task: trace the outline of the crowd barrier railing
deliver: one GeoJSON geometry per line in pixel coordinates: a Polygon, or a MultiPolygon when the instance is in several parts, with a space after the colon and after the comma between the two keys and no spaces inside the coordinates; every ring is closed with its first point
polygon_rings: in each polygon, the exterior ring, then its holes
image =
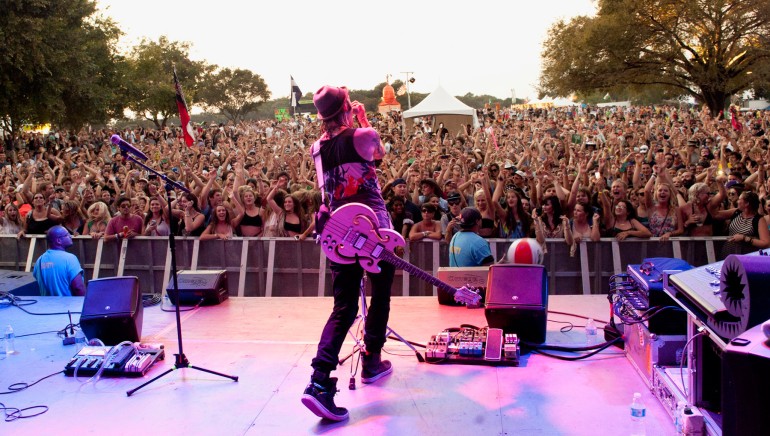
{"type": "MultiPolygon", "coordinates": [[[[318,245],[311,240],[297,241],[292,238],[239,238],[203,241],[192,237],[177,237],[177,270],[226,270],[230,295],[245,297],[300,296],[331,296],[331,276],[318,245]]],[[[625,271],[627,265],[641,263],[642,259],[654,257],[673,257],[683,259],[696,267],[715,262],[727,237],[708,238],[673,238],[664,242],[657,239],[618,241],[609,237],[596,242],[582,241],[574,255],[570,256],[570,247],[561,239],[546,240],[544,263],[548,272],[549,287],[551,294],[606,294],[607,279],[614,274],[625,271]]],[[[168,239],[164,237],[138,237],[117,242],[87,237],[75,237],[69,251],[79,258],[84,269],[86,281],[97,278],[127,275],[138,276],[143,293],[162,293],[169,283],[171,266],[168,239]]],[[[31,272],[36,260],[48,247],[44,236],[18,238],[9,235],[0,237],[0,269],[31,272]]],[[[407,245],[404,259],[427,272],[435,274],[439,268],[449,264],[446,242],[421,241],[407,245]]],[[[397,271],[392,295],[407,296],[436,296],[436,289],[429,284],[402,271],[397,271]]],[[[504,239],[489,239],[491,249],[497,260],[503,258],[511,241],[504,239]]]]}

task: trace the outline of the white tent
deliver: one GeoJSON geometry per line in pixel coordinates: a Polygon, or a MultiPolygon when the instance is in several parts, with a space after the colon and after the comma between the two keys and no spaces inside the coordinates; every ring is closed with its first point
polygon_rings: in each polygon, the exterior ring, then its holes
{"type": "Polygon", "coordinates": [[[436,90],[435,90],[416,106],[402,113],[404,119],[411,119],[416,117],[431,116],[434,118],[433,129],[441,122],[449,131],[453,135],[460,130],[460,126],[471,124],[474,128],[479,126],[476,110],[465,104],[445,91],[440,85],[436,90]]]}
{"type": "Polygon", "coordinates": [[[558,97],[558,98],[553,99],[552,104],[553,102],[553,106],[558,108],[561,107],[565,107],[578,106],[578,103],[575,102],[567,98],[562,97],[558,97]]]}

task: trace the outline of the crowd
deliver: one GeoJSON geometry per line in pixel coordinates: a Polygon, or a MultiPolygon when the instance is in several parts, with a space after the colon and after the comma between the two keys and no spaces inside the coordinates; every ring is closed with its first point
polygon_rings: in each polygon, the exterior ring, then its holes
{"type": "MultiPolygon", "coordinates": [[[[372,126],[379,131],[387,153],[376,169],[395,229],[411,242],[426,239],[449,241],[460,230],[458,218],[463,207],[473,206],[482,214],[478,234],[486,238],[558,238],[575,247],[580,240],[650,238],[729,236],[726,252],[746,252],[770,246],[770,181],[766,174],[770,163],[770,110],[713,116],[705,109],[662,106],[637,107],[479,110],[481,127],[464,126],[454,133],[426,118],[404,122],[398,114],[369,116],[372,126]]],[[[7,139],[0,153],[2,204],[0,234],[40,234],[59,223],[72,234],[115,240],[141,235],[164,236],[174,227],[180,235],[224,240],[233,236],[306,238],[313,233],[315,212],[321,203],[313,160],[307,149],[320,135],[319,123],[306,117],[287,121],[250,121],[196,126],[196,144],[186,147],[179,127],[169,126],[163,129],[83,129],[77,132],[25,133],[15,140],[7,139]],[[115,132],[149,156],[147,164],[187,187],[191,193],[170,191],[171,205],[167,201],[162,181],[123,158],[109,139],[115,132]]]]}

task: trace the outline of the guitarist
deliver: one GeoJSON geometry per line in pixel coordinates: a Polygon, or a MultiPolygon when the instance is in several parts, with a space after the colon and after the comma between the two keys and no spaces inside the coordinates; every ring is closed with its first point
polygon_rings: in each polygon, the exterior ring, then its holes
{"type": "MultiPolygon", "coordinates": [[[[324,86],[316,92],[313,99],[321,122],[321,136],[311,148],[317,168],[320,164],[323,180],[319,180],[325,200],[332,211],[343,205],[354,202],[367,205],[375,212],[380,228],[392,228],[390,217],[383,199],[375,169],[375,161],[383,158],[385,154],[378,132],[369,126],[364,106],[356,101],[350,102],[347,87],[324,86]],[[354,115],[361,127],[353,128],[354,115]]],[[[347,409],[334,405],[337,379],[329,374],[337,367],[342,344],[358,312],[360,285],[364,270],[358,263],[346,264],[330,262],[333,283],[334,307],[321,335],[316,355],[311,364],[313,371],[310,382],[302,397],[302,403],[318,416],[335,421],[343,421],[349,417],[347,409]]],[[[395,269],[390,263],[381,262],[381,273],[369,275],[372,292],[364,334],[365,353],[363,357],[362,383],[372,383],[393,372],[391,362],[381,359],[381,350],[384,345],[389,314],[391,290],[395,269]]]]}

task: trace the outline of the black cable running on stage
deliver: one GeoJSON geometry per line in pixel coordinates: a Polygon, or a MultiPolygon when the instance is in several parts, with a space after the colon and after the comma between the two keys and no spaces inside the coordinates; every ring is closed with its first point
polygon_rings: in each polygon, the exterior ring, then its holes
{"type": "Polygon", "coordinates": [[[66,371],[62,370],[48,375],[41,378],[34,382],[29,384],[24,382],[16,383],[12,384],[7,387],[8,391],[0,392],[0,395],[13,394],[27,389],[33,386],[46,379],[65,372],[66,371]]]}
{"type": "Polygon", "coordinates": [[[552,320],[548,319],[547,322],[550,322],[562,324],[567,324],[567,325],[560,328],[560,332],[563,333],[567,333],[571,331],[576,327],[582,327],[580,326],[575,326],[572,322],[566,321],[562,321],[552,320]]]}
{"type": "MultiPolygon", "coordinates": [[[[549,315],[550,314],[555,314],[569,316],[588,320],[589,319],[593,319],[589,317],[582,315],[572,313],[556,311],[548,310],[549,315]]],[[[602,323],[606,325],[607,321],[605,321],[593,318],[596,323],[602,323]]]]}
{"type": "Polygon", "coordinates": [[[18,308],[28,314],[40,316],[57,315],[79,314],[82,312],[65,312],[43,313],[39,313],[31,312],[23,308],[23,306],[28,306],[36,303],[39,301],[32,299],[25,299],[17,297],[10,293],[0,293],[0,307],[7,306],[14,306],[18,308]]]}
{"type": "Polygon", "coordinates": [[[48,406],[40,405],[36,406],[32,406],[20,409],[13,407],[7,407],[4,403],[0,402],[0,410],[2,410],[5,416],[4,421],[9,423],[18,419],[24,419],[39,416],[45,413],[49,410],[48,406]],[[42,409],[38,412],[34,413],[25,415],[24,412],[27,411],[35,409],[42,409]]]}
{"type": "Polygon", "coordinates": [[[584,347],[564,347],[552,345],[540,344],[535,344],[524,342],[522,344],[532,349],[532,351],[545,356],[561,360],[570,361],[575,361],[594,356],[622,339],[620,336],[610,341],[592,346],[584,347]],[[546,349],[549,350],[569,352],[575,352],[593,350],[595,350],[587,354],[578,356],[563,356],[545,352],[546,349]]]}
{"type": "Polygon", "coordinates": [[[151,307],[162,303],[162,298],[160,293],[154,293],[152,294],[147,294],[143,295],[142,300],[143,307],[151,307]]]}
{"type": "Polygon", "coordinates": [[[55,333],[58,335],[62,335],[64,331],[66,328],[65,329],[56,331],[46,331],[42,332],[25,334],[19,335],[15,335],[15,338],[19,338],[24,337],[39,335],[51,333],[55,333]]]}
{"type": "MultiPolygon", "coordinates": [[[[5,416],[5,422],[10,422],[19,419],[23,419],[35,417],[44,414],[49,410],[48,406],[42,405],[31,406],[22,409],[11,407],[7,407],[4,403],[0,402],[0,409],[2,409],[5,416]],[[25,415],[24,412],[38,409],[42,409],[35,413],[25,415]]],[[[8,391],[0,392],[0,395],[4,395],[16,393],[27,389],[48,378],[65,372],[62,370],[43,377],[32,383],[15,383],[8,386],[8,391]]]]}
{"type": "MultiPolygon", "coordinates": [[[[192,311],[200,307],[204,300],[205,299],[202,299],[192,307],[185,309],[179,309],[180,312],[192,311]]],[[[163,305],[161,301],[161,304],[160,309],[165,312],[175,312],[176,309],[167,309],[163,308],[163,305]]]]}

